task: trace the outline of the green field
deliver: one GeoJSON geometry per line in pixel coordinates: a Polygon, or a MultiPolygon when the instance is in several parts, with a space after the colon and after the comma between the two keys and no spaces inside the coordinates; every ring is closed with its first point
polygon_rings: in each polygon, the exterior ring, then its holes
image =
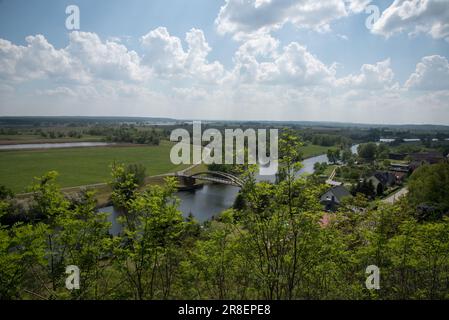
{"type": "Polygon", "coordinates": [[[120,146],[61,149],[10,151],[0,151],[0,184],[4,185],[18,193],[26,192],[26,188],[33,181],[33,177],[40,176],[51,170],[59,171],[58,183],[63,187],[68,187],[107,182],[110,177],[110,165],[115,161],[127,164],[132,163],[142,163],[146,168],[147,175],[155,175],[178,170],[186,167],[186,165],[176,166],[170,162],[170,151],[172,144],[163,141],[160,146],[120,146]]]}
{"type": "Polygon", "coordinates": [[[311,145],[307,145],[300,148],[300,150],[304,159],[316,156],[327,153],[328,149],[335,149],[335,147],[329,147],[317,145],[315,145],[309,144],[311,145]]]}

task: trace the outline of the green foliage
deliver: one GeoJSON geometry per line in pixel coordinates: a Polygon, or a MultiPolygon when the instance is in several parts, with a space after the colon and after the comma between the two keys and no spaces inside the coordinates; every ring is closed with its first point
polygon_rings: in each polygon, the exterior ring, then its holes
{"type": "Polygon", "coordinates": [[[327,152],[327,156],[330,162],[334,164],[335,164],[341,159],[340,150],[333,150],[329,149],[327,152]]]}
{"type": "MultiPolygon", "coordinates": [[[[100,133],[106,135],[106,140],[113,142],[124,142],[140,144],[159,145],[162,135],[154,129],[148,130],[140,130],[134,127],[122,126],[118,128],[108,129],[100,133]]],[[[99,134],[98,129],[97,131],[92,133],[99,134]]]]}
{"type": "Polygon", "coordinates": [[[350,139],[347,138],[340,135],[319,134],[315,134],[314,136],[313,134],[312,140],[311,140],[313,144],[324,146],[345,145],[350,145],[350,139]]]}
{"type": "Polygon", "coordinates": [[[380,143],[377,147],[376,152],[376,156],[375,154],[376,159],[388,159],[389,157],[389,149],[388,145],[384,143],[380,143]]]}
{"type": "Polygon", "coordinates": [[[8,198],[12,198],[14,196],[13,192],[9,189],[2,185],[0,185],[0,200],[4,200],[8,198]]]}
{"type": "Polygon", "coordinates": [[[383,191],[384,190],[376,190],[372,182],[365,179],[361,181],[357,182],[357,184],[352,185],[351,189],[351,193],[354,195],[358,194],[358,193],[362,194],[367,197],[372,199],[380,192],[382,195],[383,191]]]}
{"type": "Polygon", "coordinates": [[[134,172],[125,168],[124,165],[115,163],[111,166],[112,172],[112,179],[110,183],[112,190],[111,198],[114,206],[120,209],[128,210],[129,203],[135,196],[135,194],[139,186],[139,181],[134,172]]]}
{"type": "Polygon", "coordinates": [[[146,167],[141,164],[131,164],[127,165],[125,170],[125,174],[132,174],[137,185],[139,186],[143,186],[145,180],[146,174],[146,167]]]}
{"type": "Polygon", "coordinates": [[[327,169],[328,165],[329,164],[325,163],[326,162],[320,163],[318,162],[314,164],[314,173],[318,175],[324,174],[324,171],[327,169]]]}
{"type": "Polygon", "coordinates": [[[377,152],[377,145],[374,143],[367,143],[365,144],[360,144],[358,147],[358,156],[363,159],[367,161],[372,161],[375,159],[377,152]]]}
{"type": "Polygon", "coordinates": [[[344,149],[341,155],[341,160],[343,163],[350,164],[351,161],[353,161],[353,156],[354,156],[351,150],[349,149],[344,149]]]}
{"type": "Polygon", "coordinates": [[[449,212],[449,199],[447,190],[449,185],[449,163],[438,163],[440,164],[428,165],[424,165],[415,170],[409,179],[408,188],[409,189],[408,198],[412,205],[417,206],[423,204],[429,205],[446,213],[449,212]]]}
{"type": "Polygon", "coordinates": [[[173,196],[176,189],[175,179],[167,178],[165,187],[154,186],[137,196],[129,202],[129,211],[134,217],[133,221],[123,219],[124,231],[121,241],[124,245],[114,249],[114,253],[117,258],[117,266],[126,282],[130,291],[135,299],[170,298],[173,282],[179,262],[181,240],[185,226],[181,213],[177,208],[178,202],[173,196]]]}

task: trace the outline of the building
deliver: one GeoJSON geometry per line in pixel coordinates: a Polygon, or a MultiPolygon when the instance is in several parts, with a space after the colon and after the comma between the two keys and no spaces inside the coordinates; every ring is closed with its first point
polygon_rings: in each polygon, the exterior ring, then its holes
{"type": "Polygon", "coordinates": [[[337,208],[341,203],[343,199],[348,197],[352,197],[351,193],[344,187],[342,186],[335,186],[331,188],[328,191],[322,195],[320,199],[320,203],[325,206],[325,210],[328,211],[335,211],[337,208]]]}
{"type": "Polygon", "coordinates": [[[392,163],[389,168],[389,171],[396,172],[402,172],[408,174],[410,174],[412,171],[410,165],[406,164],[394,163],[392,163]]]}
{"type": "Polygon", "coordinates": [[[411,164],[414,168],[423,164],[435,164],[440,162],[444,160],[444,156],[441,153],[437,152],[422,152],[420,153],[413,153],[409,155],[409,156],[411,160],[411,164]]]}
{"type": "Polygon", "coordinates": [[[408,154],[400,153],[389,153],[389,159],[396,160],[404,160],[407,155],[408,154]]]}
{"type": "Polygon", "coordinates": [[[388,188],[392,186],[396,183],[396,175],[391,172],[385,171],[387,172],[379,172],[381,171],[374,173],[372,176],[367,179],[367,181],[370,181],[373,185],[377,193],[377,194],[381,193],[388,188]]]}

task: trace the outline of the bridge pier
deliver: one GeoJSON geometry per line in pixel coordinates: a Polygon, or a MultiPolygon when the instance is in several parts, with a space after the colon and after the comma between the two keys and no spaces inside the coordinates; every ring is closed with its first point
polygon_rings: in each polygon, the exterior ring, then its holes
{"type": "Polygon", "coordinates": [[[187,187],[193,187],[195,185],[196,181],[196,179],[189,176],[179,176],[180,180],[181,178],[181,183],[187,187]]]}

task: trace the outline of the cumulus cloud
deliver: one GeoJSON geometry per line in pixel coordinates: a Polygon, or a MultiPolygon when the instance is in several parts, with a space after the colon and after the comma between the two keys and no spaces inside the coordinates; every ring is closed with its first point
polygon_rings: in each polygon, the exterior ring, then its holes
{"type": "Polygon", "coordinates": [[[379,20],[373,26],[372,32],[378,34],[389,37],[397,33],[407,32],[411,35],[419,33],[425,33],[436,39],[445,39],[449,42],[449,2],[446,0],[395,0],[382,14],[379,20]]]}
{"type": "Polygon", "coordinates": [[[192,28],[186,35],[186,40],[188,48],[185,52],[180,38],[170,35],[168,31],[165,27],[158,27],[142,37],[141,42],[145,50],[143,61],[144,64],[149,66],[160,76],[169,78],[172,77],[195,77],[198,79],[206,81],[217,81],[223,76],[224,70],[223,66],[217,61],[209,63],[207,57],[211,49],[205,38],[202,30],[192,28]]]}
{"type": "Polygon", "coordinates": [[[330,23],[335,20],[348,16],[348,11],[344,0],[324,0],[320,1],[310,0],[227,0],[221,8],[215,22],[218,31],[223,34],[229,33],[239,35],[244,34],[262,32],[267,32],[280,28],[288,22],[299,28],[307,28],[322,32],[330,30],[330,23]]]}
{"type": "Polygon", "coordinates": [[[303,86],[309,86],[327,83],[333,79],[335,72],[332,66],[327,66],[314,56],[307,49],[296,42],[291,43],[279,50],[279,42],[269,35],[262,37],[251,39],[242,44],[236,53],[234,58],[235,64],[233,75],[239,82],[256,83],[280,85],[303,86]]]}
{"type": "Polygon", "coordinates": [[[349,88],[354,89],[354,88],[361,89],[372,90],[389,89],[394,87],[393,78],[394,80],[394,73],[390,66],[390,59],[386,59],[386,60],[378,62],[375,64],[363,64],[358,75],[349,75],[345,77],[341,78],[336,81],[337,86],[349,88]]]}
{"type": "Polygon", "coordinates": [[[88,72],[99,78],[115,80],[133,80],[138,81],[142,80],[146,77],[145,70],[140,67],[140,58],[135,51],[128,50],[126,46],[114,41],[108,40],[103,43],[96,33],[74,31],[69,34],[69,45],[65,50],[73,60],[78,60],[86,68],[88,72]]]}
{"type": "Polygon", "coordinates": [[[357,13],[359,13],[365,10],[365,8],[373,1],[371,0],[349,0],[348,3],[350,11],[357,13]]]}
{"type": "Polygon", "coordinates": [[[82,81],[87,78],[86,72],[82,69],[82,65],[72,58],[66,50],[60,50],[56,49],[41,35],[26,37],[27,46],[16,45],[4,39],[0,39],[0,78],[17,82],[42,78],[62,78],[82,81]]]}
{"type": "Polygon", "coordinates": [[[448,61],[444,56],[434,55],[430,56],[423,57],[421,61],[417,64],[415,72],[411,74],[411,75],[405,84],[405,87],[409,89],[422,90],[449,90],[449,65],[448,61]]]}
{"type": "Polygon", "coordinates": [[[0,76],[5,80],[18,82],[37,79],[49,79],[57,81],[66,81],[86,83],[96,79],[125,80],[142,80],[144,76],[144,71],[140,66],[139,56],[134,51],[130,51],[123,45],[110,41],[102,42],[96,34],[92,33],[75,31],[70,33],[68,47],[57,49],[42,35],[30,36],[26,37],[27,46],[16,45],[4,39],[0,39],[0,76]]]}

